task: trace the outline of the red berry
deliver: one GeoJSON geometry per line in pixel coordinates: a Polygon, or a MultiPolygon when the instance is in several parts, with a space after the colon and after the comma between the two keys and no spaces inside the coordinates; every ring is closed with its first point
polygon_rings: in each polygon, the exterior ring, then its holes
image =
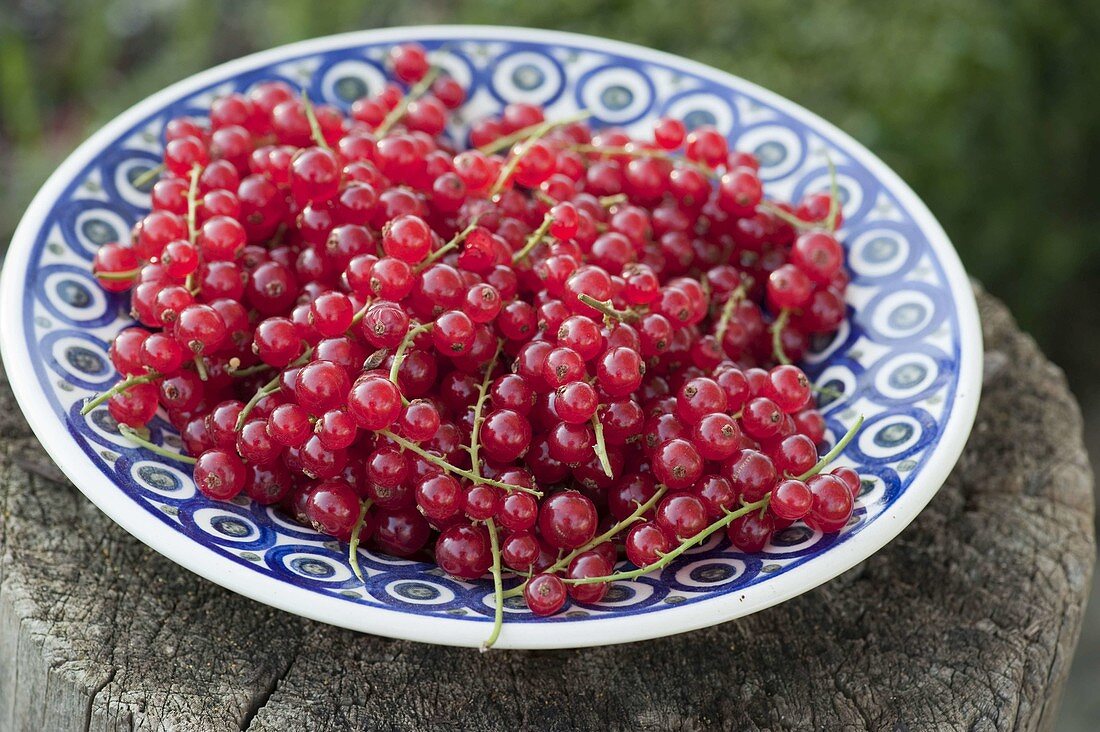
{"type": "Polygon", "coordinates": [[[784,480],[774,488],[769,505],[769,510],[781,519],[789,521],[801,520],[809,514],[813,501],[813,494],[804,482],[796,480],[784,480]]]}
{"type": "Polygon", "coordinates": [[[399,416],[401,408],[401,395],[396,385],[387,379],[376,375],[366,375],[356,380],[347,396],[347,408],[361,428],[369,430],[378,430],[388,428],[399,416]]]}
{"type": "MultiPolygon", "coordinates": [[[[613,572],[613,564],[597,551],[588,551],[580,554],[571,561],[566,573],[570,580],[605,577],[613,572]]],[[[609,587],[609,582],[591,582],[593,583],[568,584],[568,593],[574,601],[582,603],[596,603],[603,599],[609,587]]]]}
{"type": "Polygon", "coordinates": [[[698,451],[691,442],[678,438],[663,441],[651,454],[651,465],[657,479],[673,490],[682,490],[688,488],[701,477],[703,469],[703,460],[698,451]]]}
{"type": "Polygon", "coordinates": [[[549,574],[538,574],[531,578],[527,583],[524,589],[524,596],[529,609],[536,615],[545,616],[551,615],[559,611],[564,605],[567,599],[567,593],[566,586],[558,576],[549,574]]]}
{"type": "Polygon", "coordinates": [[[487,571],[492,560],[488,534],[484,527],[465,524],[455,524],[444,529],[436,540],[435,551],[435,558],[441,569],[453,576],[463,579],[476,579],[487,571]]]}
{"type": "Polygon", "coordinates": [[[577,491],[568,490],[556,493],[544,499],[539,511],[538,524],[542,537],[554,547],[568,550],[581,546],[591,540],[595,535],[597,524],[597,512],[591,500],[577,491]]]}
{"type": "Polygon", "coordinates": [[[246,478],[246,466],[237,455],[225,449],[215,448],[203,452],[197,459],[194,470],[195,482],[201,492],[208,497],[220,500],[230,500],[240,493],[244,486],[246,478]]]}

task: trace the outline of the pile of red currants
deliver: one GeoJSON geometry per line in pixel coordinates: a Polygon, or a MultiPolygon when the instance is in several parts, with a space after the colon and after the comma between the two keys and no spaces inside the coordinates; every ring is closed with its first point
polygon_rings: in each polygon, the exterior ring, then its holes
{"type": "Polygon", "coordinates": [[[849,521],[860,480],[852,469],[823,470],[854,432],[821,456],[825,428],[806,375],[796,365],[813,335],[833,333],[846,317],[844,251],[833,234],[842,221],[835,189],[793,203],[766,201],[753,154],[728,150],[726,138],[710,127],[689,131],[675,118],[658,119],[648,140],[615,129],[591,130],[583,116],[548,121],[539,107],[516,103],[470,127],[468,149],[457,149],[448,133],[449,114],[464,103],[464,88],[432,67],[423,47],[401,44],[388,57],[396,82],[354,104],[349,117],[277,81],[214,100],[207,120],[176,118],[165,127],[164,163],[151,193],[152,211],[135,225],[130,242],[102,246],[93,271],[106,290],[129,293],[135,326],[118,333],[109,352],[123,380],[85,406],[85,413],[104,403],[125,436],[158,452],[142,428],[162,409],[183,439],[196,483],[207,497],[226,501],[242,494],[348,544],[354,568],[360,542],[401,557],[430,555],[447,574],[469,580],[492,574],[498,603],[495,641],[504,597],[522,594],[533,613],[552,614],[567,602],[598,603],[612,581],[653,571],[721,529],[740,551],[758,552],[775,531],[800,520],[819,531],[837,531],[849,521]],[[615,573],[620,547],[636,569],[615,573]]]}

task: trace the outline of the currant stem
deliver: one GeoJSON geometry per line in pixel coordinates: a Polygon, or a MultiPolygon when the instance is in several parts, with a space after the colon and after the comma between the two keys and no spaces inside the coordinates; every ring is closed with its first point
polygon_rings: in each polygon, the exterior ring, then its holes
{"type": "Polygon", "coordinates": [[[628,196],[624,193],[620,193],[618,194],[600,197],[598,201],[601,206],[605,208],[610,208],[616,205],[626,203],[629,201],[628,196]]]}
{"type": "Polygon", "coordinates": [[[797,230],[804,230],[816,228],[815,224],[804,220],[768,201],[763,201],[758,207],[773,215],[790,225],[797,230]]]}
{"type": "Polygon", "coordinates": [[[359,563],[358,556],[359,534],[373,501],[369,498],[361,502],[360,511],[357,520],[352,529],[352,533],[349,542],[349,562],[355,575],[360,582],[365,582],[359,563]]]}
{"type": "Polygon", "coordinates": [[[829,387],[819,386],[811,384],[811,390],[812,392],[836,399],[840,398],[844,396],[844,392],[829,387]]]}
{"type": "Polygon", "coordinates": [[[591,420],[596,440],[593,449],[599,460],[602,469],[605,475],[610,478],[614,477],[607,450],[603,427],[599,417],[597,408],[597,412],[593,414],[591,420]]]}
{"type": "Polygon", "coordinates": [[[523,486],[514,485],[477,475],[472,471],[457,467],[441,457],[424,449],[403,437],[394,433],[386,428],[377,432],[387,437],[403,448],[408,450],[436,465],[445,471],[465,478],[473,483],[489,485],[508,491],[519,491],[527,493],[539,498],[543,495],[541,491],[523,486]]]}
{"type": "Polygon", "coordinates": [[[276,376],[256,391],[242,409],[238,417],[235,427],[235,431],[240,431],[246,422],[250,413],[259,401],[264,397],[279,390],[281,386],[280,382],[281,376],[276,376]]]}
{"type": "MultiPolygon", "coordinates": [[[[655,493],[646,501],[640,504],[635,501],[637,507],[631,514],[585,544],[559,559],[544,572],[553,574],[566,568],[575,557],[609,540],[640,519],[658,503],[668,490],[666,485],[660,484],[655,493]]],[[[505,592],[505,597],[520,596],[530,578],[530,574],[523,583],[505,592]]]]}
{"type": "Polygon", "coordinates": [[[533,190],[531,193],[534,198],[548,207],[552,207],[560,202],[540,190],[533,190]]]}
{"type": "Polygon", "coordinates": [[[583,112],[576,115],[557,119],[552,122],[543,122],[528,126],[480,147],[476,150],[487,155],[509,148],[516,143],[524,140],[537,132],[541,128],[548,125],[550,130],[556,127],[563,126],[586,119],[591,116],[591,112],[583,112]]]}
{"type": "Polygon", "coordinates": [[[715,338],[720,347],[722,346],[724,335],[732,318],[734,312],[739,301],[745,296],[747,288],[744,282],[730,293],[724,306],[715,330],[715,338]]]}
{"type": "Polygon", "coordinates": [[[797,476],[797,480],[804,481],[818,474],[841,454],[854,437],[859,430],[865,419],[861,414],[846,433],[828,453],[819,459],[817,463],[807,471],[801,475],[797,476]]]}
{"type": "Polygon", "coordinates": [[[156,454],[188,464],[194,464],[198,461],[192,457],[171,451],[150,441],[143,438],[134,430],[130,426],[119,423],[118,430],[123,437],[140,446],[156,454]]]}
{"type": "Polygon", "coordinates": [[[202,169],[200,165],[196,163],[192,168],[190,174],[190,181],[187,196],[187,214],[186,219],[188,234],[188,239],[190,243],[194,244],[197,238],[196,215],[197,209],[198,183],[200,174],[202,169]]]}
{"type": "Polygon", "coordinates": [[[479,394],[475,404],[469,451],[471,466],[475,475],[481,478],[481,468],[479,459],[480,437],[480,429],[484,421],[483,410],[493,372],[496,366],[503,347],[504,339],[498,339],[496,350],[489,362],[482,381],[479,386],[479,394]]]}
{"type": "Polygon", "coordinates": [[[504,600],[501,570],[501,554],[497,529],[491,516],[485,522],[488,530],[492,555],[492,561],[491,572],[493,577],[495,605],[493,630],[481,647],[482,652],[486,651],[493,646],[501,633],[503,622],[503,608],[504,600]]]}
{"type": "Polygon", "coordinates": [[[836,224],[840,209],[839,200],[839,193],[836,169],[827,150],[825,154],[828,167],[830,179],[830,206],[828,214],[825,221],[826,230],[830,233],[834,233],[836,229],[836,224]]]}
{"type": "Polygon", "coordinates": [[[481,217],[480,214],[473,218],[469,224],[462,230],[453,236],[446,244],[430,254],[413,269],[414,274],[418,274],[451,251],[455,250],[469,235],[476,228],[481,217]]]}
{"type": "Polygon", "coordinates": [[[671,162],[684,164],[695,168],[709,178],[714,179],[718,178],[717,172],[708,166],[681,156],[674,155],[666,151],[643,148],[636,149],[619,146],[598,146],[587,144],[571,144],[568,148],[577,152],[595,154],[606,156],[624,156],[638,158],[654,158],[666,160],[671,162]]]}
{"type": "MultiPolygon", "coordinates": [[[[369,298],[364,304],[354,315],[351,322],[351,326],[357,325],[365,316],[370,307],[373,303],[369,298]]],[[[352,329],[349,326],[349,331],[352,329]]]]}
{"type": "Polygon", "coordinates": [[[602,313],[606,317],[618,322],[632,322],[637,321],[640,317],[639,313],[629,310],[617,310],[610,301],[600,301],[586,294],[581,293],[578,297],[578,300],[583,303],[602,313]]]}
{"type": "Polygon", "coordinates": [[[538,125],[529,136],[519,139],[523,141],[515,145],[508,160],[500,172],[497,179],[489,192],[489,199],[494,199],[503,189],[517,168],[519,163],[530,148],[532,144],[546,135],[558,125],[565,123],[565,119],[551,122],[544,122],[538,125]]]}
{"type": "Polygon", "coordinates": [[[307,90],[303,89],[301,95],[305,115],[308,121],[312,138],[316,145],[327,151],[331,152],[331,148],[324,137],[307,90]]]}
{"type": "Polygon", "coordinates": [[[136,188],[140,188],[159,177],[166,169],[166,165],[162,163],[151,168],[140,175],[131,183],[136,188]]]}
{"type": "Polygon", "coordinates": [[[275,368],[264,363],[260,363],[252,366],[241,369],[232,369],[228,372],[230,376],[236,378],[241,378],[254,375],[275,368]]]}
{"type": "Polygon", "coordinates": [[[771,326],[773,353],[775,360],[782,365],[787,365],[791,363],[784,351],[782,341],[782,332],[786,325],[789,319],[790,311],[784,307],[771,326]]]}
{"type": "Polygon", "coordinates": [[[97,279],[104,280],[113,281],[134,280],[139,276],[143,268],[139,267],[134,269],[116,272],[97,272],[93,274],[97,279]]]}
{"type": "Polygon", "coordinates": [[[204,360],[202,356],[198,354],[194,356],[193,361],[200,380],[204,382],[208,380],[208,376],[204,360]]]}
{"type": "Polygon", "coordinates": [[[752,503],[744,504],[738,510],[726,513],[724,517],[718,520],[693,537],[682,541],[679,545],[669,552],[662,554],[660,559],[644,567],[631,571],[616,573],[600,577],[590,577],[562,580],[567,584],[590,584],[634,579],[666,566],[688,549],[700,543],[712,534],[727,526],[735,520],[756,510],[766,508],[771,498],[770,492],[761,499],[752,503]]]}
{"type": "Polygon", "coordinates": [[[529,236],[524,245],[520,250],[513,254],[512,262],[517,263],[523,261],[541,242],[545,236],[553,220],[552,216],[548,211],[544,217],[538,228],[529,236]]]}
{"type": "Polygon", "coordinates": [[[379,138],[386,134],[405,114],[410,104],[424,95],[441,72],[440,67],[433,66],[425,75],[425,76],[410,89],[393,110],[391,110],[375,130],[374,134],[379,138]]]}
{"type": "MultiPolygon", "coordinates": [[[[235,427],[235,431],[240,431],[246,422],[251,411],[262,398],[277,391],[281,388],[281,374],[276,376],[257,390],[243,408],[238,417],[235,427]]],[[[287,368],[297,367],[307,363],[313,352],[313,347],[309,347],[304,351],[302,355],[289,364],[287,368]]]]}
{"type": "Polygon", "coordinates": [[[434,323],[428,323],[409,328],[405,336],[394,355],[394,360],[390,370],[389,379],[395,385],[399,386],[398,377],[399,369],[405,358],[406,352],[413,341],[418,334],[429,330],[433,327],[434,323]]]}
{"type": "Polygon", "coordinates": [[[85,403],[80,412],[81,415],[86,415],[94,409],[107,401],[112,397],[124,391],[132,386],[139,384],[152,382],[161,377],[158,372],[151,372],[144,374],[135,376],[131,376],[117,383],[111,388],[85,403]]]}

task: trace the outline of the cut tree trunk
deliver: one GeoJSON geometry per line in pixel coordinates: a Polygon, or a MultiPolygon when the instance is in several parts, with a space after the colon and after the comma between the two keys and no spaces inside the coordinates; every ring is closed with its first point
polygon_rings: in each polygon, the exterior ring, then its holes
{"type": "Polygon", "coordinates": [[[308,621],[235,595],[182,569],[128,536],[67,483],[31,434],[4,380],[0,380],[0,730],[167,729],[177,730],[498,729],[1051,729],[1080,628],[1094,561],[1092,476],[1083,447],[1080,414],[1061,374],[1016,327],[1002,304],[979,294],[986,343],[985,386],[977,421],[961,460],[941,491],[910,527],[876,555],[825,586],[751,617],[683,635],[635,644],[573,651],[481,653],[367,636],[308,621]]]}

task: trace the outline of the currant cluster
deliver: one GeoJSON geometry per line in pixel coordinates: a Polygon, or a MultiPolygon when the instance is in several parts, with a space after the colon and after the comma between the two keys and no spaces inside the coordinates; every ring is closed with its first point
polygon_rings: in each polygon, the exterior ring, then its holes
{"type": "Polygon", "coordinates": [[[821,471],[848,438],[821,457],[824,428],[807,376],[796,365],[813,335],[834,332],[846,316],[844,252],[833,233],[842,221],[835,192],[812,194],[792,205],[765,200],[755,157],[729,148],[718,131],[661,118],[645,140],[616,129],[591,130],[582,117],[548,121],[539,107],[516,103],[472,126],[467,150],[453,146],[448,115],[464,103],[464,88],[432,68],[423,47],[402,44],[389,54],[395,82],[353,105],[349,117],[277,81],[214,100],[207,120],[180,117],[166,125],[163,169],[151,192],[152,211],[135,225],[130,241],[102,246],[93,267],[106,290],[129,293],[135,325],[118,334],[109,356],[124,379],[84,407],[86,412],[104,403],[124,435],[155,450],[140,431],[160,409],[180,432],[199,490],[217,500],[244,495],[349,544],[353,564],[362,541],[403,558],[430,551],[443,571],[466,580],[492,573],[498,598],[523,594],[532,612],[554,614],[567,601],[600,601],[612,580],[652,571],[720,529],[743,552],[760,551],[774,531],[800,520],[821,531],[837,531],[849,520],[860,479],[851,469],[821,471]],[[614,574],[620,546],[636,570],[614,574]],[[518,574],[517,585],[503,589],[502,570],[518,574]]]}

